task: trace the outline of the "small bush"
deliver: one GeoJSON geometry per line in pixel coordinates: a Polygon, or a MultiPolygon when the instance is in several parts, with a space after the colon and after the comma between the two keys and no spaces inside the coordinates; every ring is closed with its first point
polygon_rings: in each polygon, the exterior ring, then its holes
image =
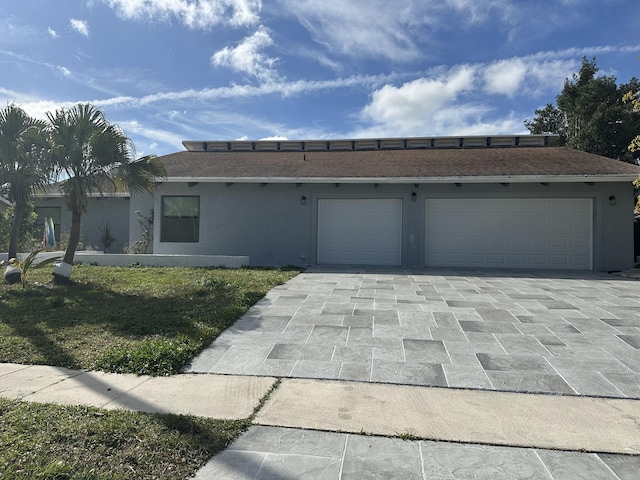
{"type": "Polygon", "coordinates": [[[97,360],[95,367],[100,370],[113,373],[135,373],[139,375],[164,376],[177,374],[196,353],[197,347],[186,338],[173,339],[159,338],[153,338],[144,340],[135,344],[114,347],[106,351],[101,358],[97,360]]]}

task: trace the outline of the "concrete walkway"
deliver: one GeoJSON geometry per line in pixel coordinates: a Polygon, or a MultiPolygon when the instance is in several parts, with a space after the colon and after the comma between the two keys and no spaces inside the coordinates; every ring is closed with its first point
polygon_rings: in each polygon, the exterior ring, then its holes
{"type": "Polygon", "coordinates": [[[319,269],[304,273],[272,291],[196,359],[185,374],[158,378],[76,371],[53,367],[0,364],[0,396],[31,401],[188,414],[224,419],[248,417],[279,378],[284,378],[255,417],[253,428],[213,459],[196,475],[197,479],[350,479],[361,478],[472,479],[572,479],[637,480],[640,469],[640,283],[626,278],[576,272],[364,271],[353,269],[337,273],[319,269]]]}
{"type": "MultiPolygon", "coordinates": [[[[284,379],[255,418],[255,426],[224,452],[212,459],[197,475],[197,479],[288,479],[307,478],[330,479],[365,478],[478,478],[495,479],[540,478],[561,480],[565,478],[636,479],[640,464],[640,400],[525,394],[305,379],[284,379]]],[[[84,404],[108,409],[121,408],[148,412],[187,414],[224,419],[249,417],[268,390],[276,383],[276,378],[266,377],[185,374],[172,377],[144,377],[77,371],[56,367],[0,364],[0,396],[28,401],[64,404],[84,404]]]]}

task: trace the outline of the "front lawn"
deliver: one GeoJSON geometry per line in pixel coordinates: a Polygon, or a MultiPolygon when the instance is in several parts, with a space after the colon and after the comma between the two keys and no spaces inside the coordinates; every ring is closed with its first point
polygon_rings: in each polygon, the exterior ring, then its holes
{"type": "Polygon", "coordinates": [[[215,454],[227,446],[248,427],[250,420],[223,421],[186,416],[149,414],[123,411],[108,411],[82,406],[64,406],[30,403],[0,398],[0,478],[8,480],[12,479],[87,480],[164,479],[168,480],[189,478],[215,454]]]}
{"type": "Polygon", "coordinates": [[[287,281],[300,272],[291,270],[121,267],[78,265],[74,267],[71,285],[55,285],[50,284],[51,268],[29,271],[29,284],[23,289],[21,285],[0,284],[0,362],[53,365],[88,370],[156,375],[176,374],[203,348],[209,344],[272,288],[287,281]]]}

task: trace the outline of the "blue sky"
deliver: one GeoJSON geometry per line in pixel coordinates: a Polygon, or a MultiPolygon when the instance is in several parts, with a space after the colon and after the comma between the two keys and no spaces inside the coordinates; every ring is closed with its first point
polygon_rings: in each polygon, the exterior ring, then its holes
{"type": "Polygon", "coordinates": [[[522,121],[532,117],[535,109],[555,100],[566,78],[579,70],[582,57],[595,58],[602,74],[614,75],[621,84],[640,74],[640,2],[636,0],[110,0],[1,0],[0,5],[0,105],[15,102],[35,117],[80,102],[90,102],[100,108],[135,141],[138,155],[171,153],[182,149],[181,140],[304,139],[455,135],[515,134],[527,132],[522,121]]]}

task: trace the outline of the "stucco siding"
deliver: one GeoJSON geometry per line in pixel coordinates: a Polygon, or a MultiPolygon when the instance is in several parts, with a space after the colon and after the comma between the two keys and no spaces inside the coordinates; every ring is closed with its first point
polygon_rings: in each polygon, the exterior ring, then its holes
{"type": "Polygon", "coordinates": [[[324,198],[398,198],[402,200],[402,266],[420,267],[425,265],[425,200],[429,198],[499,198],[507,201],[511,198],[593,198],[593,269],[599,271],[621,270],[633,267],[633,186],[629,183],[605,183],[590,185],[583,183],[551,183],[547,186],[537,183],[500,185],[496,184],[462,184],[459,188],[452,184],[422,184],[417,187],[413,185],[375,184],[301,184],[239,184],[201,183],[190,186],[178,183],[165,183],[160,186],[155,197],[154,252],[205,255],[248,255],[252,265],[276,266],[289,265],[313,265],[317,263],[317,201],[324,198]],[[188,243],[160,242],[160,226],[161,199],[163,195],[200,195],[200,233],[198,242],[188,243]],[[610,196],[616,196],[616,205],[611,205],[610,196]]]}
{"type": "MultiPolygon", "coordinates": [[[[130,204],[128,197],[98,197],[89,199],[87,211],[82,214],[81,221],[80,240],[82,244],[79,249],[94,249],[103,250],[103,245],[99,242],[102,235],[100,231],[105,223],[109,223],[112,236],[116,239],[109,249],[113,253],[122,253],[124,245],[129,241],[129,226],[130,204]]],[[[71,214],[67,208],[64,199],[60,197],[53,197],[46,199],[37,197],[34,203],[36,207],[61,207],[61,232],[63,236],[69,232],[71,227],[71,214]]]]}

